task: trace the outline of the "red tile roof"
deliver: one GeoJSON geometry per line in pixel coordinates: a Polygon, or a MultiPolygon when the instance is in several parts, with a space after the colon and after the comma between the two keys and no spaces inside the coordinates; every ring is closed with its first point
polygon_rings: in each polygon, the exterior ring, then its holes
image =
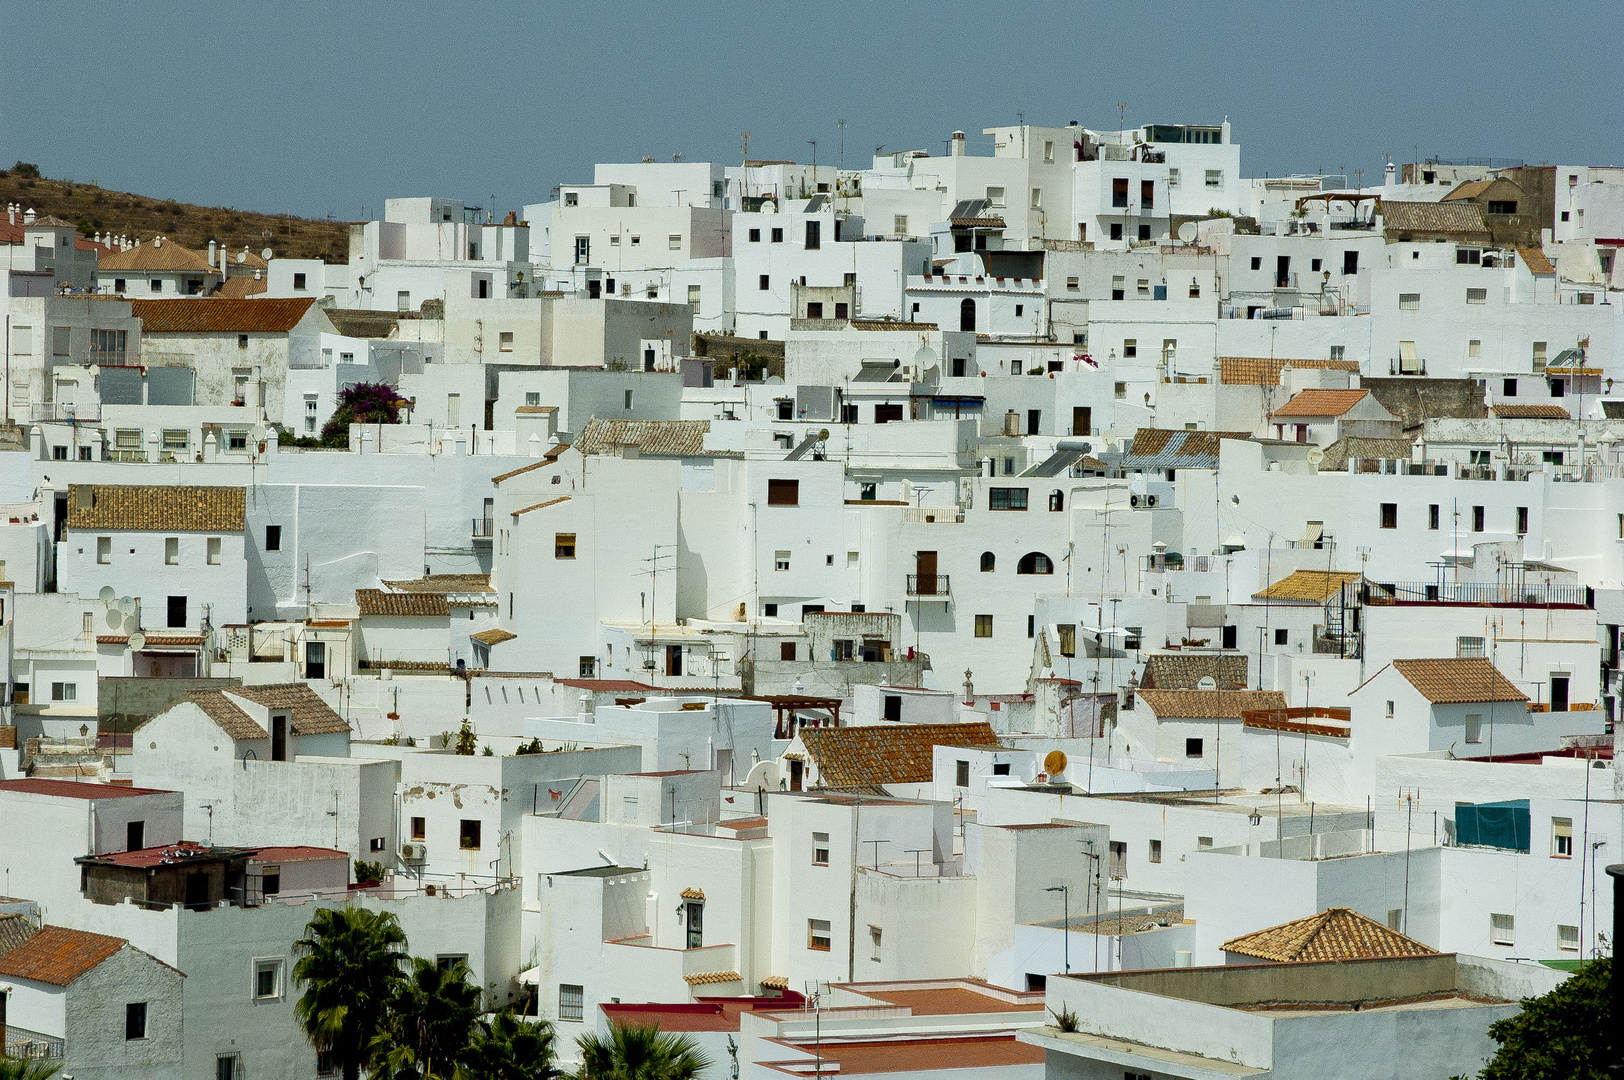
{"type": "Polygon", "coordinates": [[[141,319],[144,334],[186,333],[286,333],[299,323],[316,301],[312,298],[292,298],[282,299],[177,298],[158,300],[131,300],[134,315],[141,319]]]}
{"type": "Polygon", "coordinates": [[[128,943],[126,939],[48,925],[19,946],[0,956],[0,977],[23,979],[59,986],[69,985],[126,947],[128,943]]]}
{"type": "Polygon", "coordinates": [[[348,859],[348,853],[340,850],[306,846],[289,846],[285,847],[267,847],[259,849],[252,858],[255,863],[284,863],[304,861],[320,861],[342,859],[348,859]]]}
{"type": "Polygon", "coordinates": [[[174,794],[168,790],[132,787],[91,782],[37,778],[24,778],[0,782],[0,792],[13,791],[54,797],[83,799],[87,800],[157,794],[174,794]]]}
{"type": "Polygon", "coordinates": [[[251,848],[208,847],[192,841],[182,841],[175,844],[85,857],[81,857],[81,861],[104,865],[143,869],[192,862],[223,861],[250,855],[256,850],[251,848]]]}
{"type": "Polygon", "coordinates": [[[1306,389],[1301,391],[1273,414],[1275,418],[1286,417],[1299,417],[1312,418],[1341,416],[1357,405],[1369,395],[1369,390],[1306,389]]]}

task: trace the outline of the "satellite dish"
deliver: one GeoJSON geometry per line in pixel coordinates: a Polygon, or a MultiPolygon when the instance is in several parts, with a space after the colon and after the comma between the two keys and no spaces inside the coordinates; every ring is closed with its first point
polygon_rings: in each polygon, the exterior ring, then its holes
{"type": "Polygon", "coordinates": [[[1205,691],[1215,691],[1219,688],[1216,680],[1210,675],[1206,675],[1201,677],[1197,684],[1197,689],[1205,691]]]}
{"type": "Polygon", "coordinates": [[[118,603],[118,607],[121,612],[126,615],[131,615],[136,612],[135,601],[132,597],[124,596],[119,599],[118,603]]]}
{"type": "Polygon", "coordinates": [[[914,355],[912,363],[921,373],[934,364],[938,358],[934,350],[927,345],[921,345],[914,355]]]}
{"type": "Polygon", "coordinates": [[[128,641],[129,647],[132,651],[139,651],[143,649],[146,643],[145,635],[141,631],[137,631],[129,635],[128,641]]]}
{"type": "Polygon", "coordinates": [[[103,587],[99,590],[98,597],[104,604],[113,601],[117,595],[116,591],[109,585],[103,587]]]}
{"type": "Polygon", "coordinates": [[[251,438],[256,442],[265,441],[269,435],[268,428],[263,424],[255,424],[250,432],[251,438]]]}
{"type": "Polygon", "coordinates": [[[1189,243],[1194,241],[1198,234],[1198,226],[1193,222],[1185,222],[1179,226],[1177,233],[1178,239],[1185,243],[1189,243]]]}
{"type": "Polygon", "coordinates": [[[268,247],[262,249],[261,255],[267,262],[273,257],[273,250],[268,247]]]}
{"type": "Polygon", "coordinates": [[[771,200],[765,200],[761,206],[761,212],[765,214],[773,214],[777,212],[777,207],[775,201],[771,200]]]}
{"type": "Polygon", "coordinates": [[[105,621],[109,629],[115,631],[121,629],[123,625],[124,617],[115,607],[109,607],[105,617],[105,621]]]}
{"type": "Polygon", "coordinates": [[[1323,451],[1318,447],[1313,447],[1307,451],[1305,456],[1310,463],[1317,466],[1323,459],[1324,455],[1323,451]]]}
{"type": "Polygon", "coordinates": [[[1057,749],[1049,752],[1044,759],[1044,766],[1048,775],[1053,776],[1063,773],[1068,763],[1067,757],[1063,751],[1057,749]]]}

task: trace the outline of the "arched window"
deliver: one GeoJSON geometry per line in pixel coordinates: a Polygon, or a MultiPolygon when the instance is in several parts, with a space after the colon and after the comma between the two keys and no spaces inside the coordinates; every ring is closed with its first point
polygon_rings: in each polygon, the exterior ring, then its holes
{"type": "Polygon", "coordinates": [[[1049,510],[1052,512],[1059,512],[1064,510],[1064,496],[1061,490],[1057,489],[1052,491],[1049,497],[1049,510]]]}
{"type": "Polygon", "coordinates": [[[966,298],[961,302],[960,311],[960,331],[974,332],[976,328],[976,302],[970,298],[966,298]]]}
{"type": "Polygon", "coordinates": [[[980,572],[993,572],[995,569],[996,558],[993,552],[988,551],[981,554],[980,561],[980,572]]]}
{"type": "Polygon", "coordinates": [[[1017,567],[1017,573],[1023,575],[1050,575],[1054,573],[1053,563],[1047,555],[1040,552],[1034,552],[1024,555],[1020,560],[1017,567]]]}

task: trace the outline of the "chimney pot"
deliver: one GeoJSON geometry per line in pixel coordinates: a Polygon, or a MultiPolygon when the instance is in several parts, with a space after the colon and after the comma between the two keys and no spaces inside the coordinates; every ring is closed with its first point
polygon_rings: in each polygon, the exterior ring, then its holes
{"type": "Polygon", "coordinates": [[[36,217],[34,209],[30,207],[24,212],[24,224],[32,224],[36,217]]]}

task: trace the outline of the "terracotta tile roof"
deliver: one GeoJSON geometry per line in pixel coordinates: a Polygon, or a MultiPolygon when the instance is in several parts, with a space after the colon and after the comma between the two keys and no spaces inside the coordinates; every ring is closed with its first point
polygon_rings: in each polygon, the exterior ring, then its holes
{"type": "Polygon", "coordinates": [[[1445,202],[1474,199],[1488,189],[1494,181],[1487,179],[1463,182],[1442,197],[1440,201],[1445,202]]]}
{"type": "Polygon", "coordinates": [[[39,930],[27,918],[19,914],[12,915],[0,915],[0,957],[24,943],[39,930]]]}
{"type": "Polygon", "coordinates": [[[1196,689],[1201,678],[1211,676],[1223,690],[1246,688],[1248,659],[1242,654],[1193,654],[1157,653],[1147,659],[1140,684],[1142,689],[1196,689]]]}
{"type": "Polygon", "coordinates": [[[909,725],[893,723],[852,727],[804,729],[799,737],[816,764],[821,786],[834,787],[928,782],[932,779],[933,749],[936,745],[999,747],[997,735],[987,722],[909,725]]]}
{"type": "Polygon", "coordinates": [[[341,850],[307,846],[260,847],[252,857],[252,861],[259,863],[282,863],[306,861],[326,861],[349,858],[348,853],[341,850]]]}
{"type": "Polygon", "coordinates": [[[1531,272],[1538,275],[1553,274],[1557,271],[1541,248],[1530,247],[1520,247],[1516,249],[1519,256],[1531,272]]]}
{"type": "Polygon", "coordinates": [[[126,939],[48,925],[30,936],[26,941],[0,956],[0,977],[22,979],[59,986],[68,986],[126,947],[128,943],[126,939]]]}
{"type": "Polygon", "coordinates": [[[192,272],[220,275],[220,270],[210,266],[206,255],[169,240],[164,240],[130,247],[99,260],[98,273],[113,271],[142,272],[192,272]]]}
{"type": "Polygon", "coordinates": [[[21,778],[13,780],[0,781],[0,792],[16,792],[63,798],[99,799],[171,793],[162,789],[143,788],[93,782],[42,778],[21,778]]]}
{"type": "Polygon", "coordinates": [[[777,975],[769,975],[760,980],[760,984],[761,988],[784,990],[788,988],[788,980],[787,976],[777,975]]]}
{"type": "Polygon", "coordinates": [[[512,511],[512,516],[516,517],[527,513],[561,503],[570,500],[570,496],[561,496],[512,511]]]}
{"type": "MultiPolygon", "coordinates": [[[[204,640],[201,634],[167,634],[143,632],[145,640],[144,650],[168,648],[196,647],[202,645],[204,640]]],[[[128,644],[129,635],[97,635],[96,640],[98,644],[128,644]]]]}
{"type": "Polygon", "coordinates": [[[1350,459],[1371,459],[1405,461],[1410,459],[1414,448],[1412,440],[1404,438],[1376,438],[1356,436],[1339,439],[1323,448],[1323,453],[1317,469],[1321,472],[1345,472],[1350,459]]]}
{"type": "Polygon", "coordinates": [[[1426,658],[1393,660],[1391,666],[1433,704],[1507,702],[1526,701],[1527,697],[1486,658],[1426,658]]]}
{"type": "Polygon", "coordinates": [[[983,216],[979,217],[950,217],[950,227],[997,229],[1003,229],[1007,227],[1004,218],[997,216],[983,216]]]}
{"type": "Polygon", "coordinates": [[[1383,199],[1381,204],[1384,232],[1390,236],[1397,233],[1446,233],[1461,236],[1474,235],[1487,239],[1488,233],[1480,205],[1470,202],[1453,202],[1447,203],[1400,201],[1383,199]]]}
{"type": "Polygon", "coordinates": [[[1237,937],[1225,942],[1222,947],[1225,952],[1275,962],[1335,961],[1413,956],[1437,955],[1437,951],[1347,907],[1333,907],[1317,914],[1237,937]]]}
{"type": "Polygon", "coordinates": [[[540,460],[494,476],[490,479],[493,485],[499,485],[504,481],[512,478],[555,463],[560,455],[571,447],[570,443],[560,442],[549,447],[540,460]]]}
{"type": "Polygon", "coordinates": [[[1274,418],[1289,417],[1320,418],[1341,416],[1371,395],[1368,390],[1307,389],[1300,392],[1273,414],[1274,418]]]}
{"type": "Polygon", "coordinates": [[[437,617],[449,615],[449,602],[444,593],[408,592],[392,592],[376,589],[356,589],[355,596],[361,617],[378,616],[401,617],[437,617]]]}
{"type": "Polygon", "coordinates": [[[270,735],[257,721],[231,700],[231,694],[275,711],[287,710],[292,724],[292,733],[298,735],[348,733],[351,727],[305,683],[287,683],[248,687],[232,687],[227,690],[192,691],[187,698],[197,705],[235,741],[265,740],[270,735]]]}
{"type": "Polygon", "coordinates": [[[1138,700],[1161,718],[1224,719],[1239,719],[1244,712],[1263,709],[1285,709],[1288,702],[1281,691],[1241,690],[1221,690],[1217,691],[1141,689],[1136,695],[1138,700]]]}
{"type": "Polygon", "coordinates": [[[702,889],[689,887],[682,890],[679,895],[684,899],[695,900],[705,900],[705,895],[702,889]]]}
{"type": "Polygon", "coordinates": [[[1189,467],[1206,468],[1216,467],[1222,439],[1252,439],[1251,432],[1211,431],[1180,429],[1141,428],[1136,431],[1133,441],[1120,463],[1124,469],[1189,467]]]}
{"type": "Polygon", "coordinates": [[[75,861],[85,864],[143,869],[187,863],[200,865],[243,860],[256,849],[249,848],[208,846],[192,841],[181,841],[173,844],[93,856],[79,856],[75,861]]]}
{"type": "Polygon", "coordinates": [[[489,574],[439,574],[408,580],[387,580],[382,583],[397,592],[418,593],[494,593],[489,574]]]}
{"type": "Polygon", "coordinates": [[[704,446],[704,437],[710,430],[710,420],[608,420],[592,416],[576,438],[575,447],[581,454],[592,455],[612,454],[622,447],[634,448],[642,455],[676,457],[709,456],[704,446]]]}
{"type": "Polygon", "coordinates": [[[719,971],[695,973],[688,974],[683,976],[684,981],[691,986],[715,984],[731,982],[741,982],[742,978],[738,971],[719,971]]]}
{"type": "Polygon", "coordinates": [[[84,506],[81,494],[87,485],[69,485],[67,525],[69,529],[239,533],[244,530],[245,492],[243,487],[159,485],[89,485],[90,503],[84,506]]]}
{"type": "Polygon", "coordinates": [[[1314,570],[1298,570],[1272,583],[1268,588],[1253,594],[1253,600],[1258,601],[1311,603],[1323,603],[1342,589],[1345,584],[1360,580],[1360,574],[1356,572],[1341,572],[1314,570]]]}
{"type": "Polygon", "coordinates": [[[492,628],[469,635],[472,639],[489,646],[516,639],[519,635],[501,628],[492,628]]]}
{"type": "Polygon", "coordinates": [[[1492,407],[1492,412],[1495,417],[1503,419],[1553,419],[1568,420],[1572,418],[1569,412],[1561,406],[1548,404],[1544,405],[1534,404],[1509,404],[1503,403],[1492,407]]]}
{"type": "Polygon", "coordinates": [[[299,323],[316,302],[314,298],[257,299],[237,299],[206,297],[131,301],[134,315],[142,320],[143,334],[266,333],[286,333],[299,323]]]}
{"type": "Polygon", "coordinates": [[[1278,386],[1282,371],[1288,367],[1297,370],[1336,370],[1359,373],[1358,361],[1346,360],[1254,357],[1219,357],[1220,382],[1226,385],[1245,385],[1278,386]]]}
{"type": "Polygon", "coordinates": [[[246,299],[268,291],[268,281],[263,278],[257,279],[249,275],[233,275],[212,291],[211,296],[215,298],[237,300],[246,299]]]}

